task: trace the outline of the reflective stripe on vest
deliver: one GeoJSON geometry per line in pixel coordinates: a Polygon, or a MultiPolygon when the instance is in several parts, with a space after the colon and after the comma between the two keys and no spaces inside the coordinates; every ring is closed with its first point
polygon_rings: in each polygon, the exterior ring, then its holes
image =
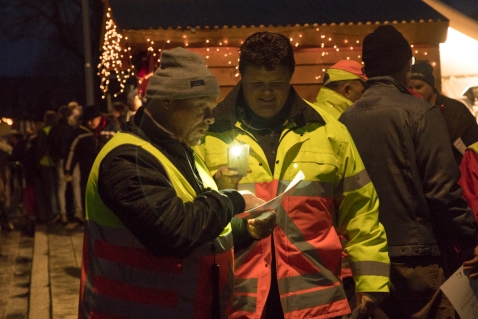
{"type": "MultiPolygon", "coordinates": [[[[48,153],[41,158],[39,164],[43,166],[55,166],[55,165],[48,153]]],[[[50,135],[49,134],[51,129],[51,126],[46,126],[41,129],[45,132],[46,136],[50,135]]]]}
{"type": "MultiPolygon", "coordinates": [[[[187,258],[167,257],[158,258],[151,254],[105,205],[97,192],[97,183],[100,163],[109,152],[118,146],[126,144],[137,145],[155,156],[165,169],[178,196],[186,202],[194,199],[196,194],[191,186],[170,161],[157,149],[147,142],[131,134],[119,132],[105,145],[96,159],[90,174],[87,187],[86,207],[85,240],[83,248],[83,258],[80,301],[80,318],[108,318],[112,317],[139,318],[192,318],[199,319],[211,317],[212,301],[212,289],[211,267],[214,263],[219,264],[221,318],[226,318],[232,292],[233,277],[232,232],[229,224],[214,242],[216,255],[212,253],[211,242],[199,247],[187,258]]],[[[196,157],[196,165],[205,187],[217,189],[214,181],[202,162],[196,157]]]]}

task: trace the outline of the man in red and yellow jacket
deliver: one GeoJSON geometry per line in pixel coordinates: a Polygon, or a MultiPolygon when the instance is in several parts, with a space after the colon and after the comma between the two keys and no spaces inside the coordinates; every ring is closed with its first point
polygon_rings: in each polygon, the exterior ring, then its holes
{"type": "Polygon", "coordinates": [[[389,262],[385,232],[378,220],[378,198],[349,133],[334,117],[314,107],[299,97],[290,84],[295,65],[293,49],[288,38],[277,33],[259,32],[250,36],[241,47],[239,69],[242,80],[214,110],[216,120],[197,149],[220,187],[236,187],[241,190],[249,190],[267,201],[283,192],[297,173],[302,170],[305,177],[292,194],[286,197],[277,210],[277,224],[271,237],[257,241],[238,238],[235,247],[235,276],[234,299],[230,318],[334,318],[351,313],[340,277],[340,266],[342,247],[338,234],[343,234],[348,240],[345,250],[349,255],[356,286],[359,317],[371,314],[377,304],[389,292],[389,262]],[[241,178],[236,171],[227,168],[227,148],[240,144],[247,144],[251,147],[248,162],[250,173],[241,178]]]}

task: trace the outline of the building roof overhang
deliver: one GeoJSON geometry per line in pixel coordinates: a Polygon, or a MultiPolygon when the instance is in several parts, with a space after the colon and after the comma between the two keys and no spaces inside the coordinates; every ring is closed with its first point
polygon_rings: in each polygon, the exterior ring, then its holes
{"type": "Polygon", "coordinates": [[[121,34],[128,39],[128,43],[146,48],[150,41],[167,41],[168,46],[203,47],[206,42],[211,46],[227,45],[233,47],[239,47],[244,39],[254,32],[268,30],[282,33],[293,39],[300,39],[300,47],[317,47],[324,41],[323,37],[333,33],[335,41],[348,41],[355,42],[374,30],[378,24],[391,23],[412,43],[438,44],[446,41],[446,31],[449,23],[448,19],[420,0],[369,0],[365,1],[333,0],[205,0],[198,1],[184,0],[108,0],[112,18],[121,34]]]}

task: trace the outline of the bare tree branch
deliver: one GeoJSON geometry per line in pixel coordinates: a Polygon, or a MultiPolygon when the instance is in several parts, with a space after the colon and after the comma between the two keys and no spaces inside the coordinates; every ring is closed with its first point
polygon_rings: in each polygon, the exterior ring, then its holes
{"type": "MultiPolygon", "coordinates": [[[[81,0],[0,0],[1,11],[5,12],[4,18],[0,20],[0,34],[10,40],[13,41],[21,39],[39,39],[53,50],[66,50],[75,61],[70,61],[71,66],[78,65],[74,68],[81,70],[84,62],[84,49],[82,27],[82,13],[81,0]]],[[[90,21],[92,21],[92,25],[99,27],[97,20],[101,21],[101,0],[90,0],[90,21]]],[[[92,28],[92,38],[94,45],[98,46],[100,31],[96,28],[92,28]]]]}

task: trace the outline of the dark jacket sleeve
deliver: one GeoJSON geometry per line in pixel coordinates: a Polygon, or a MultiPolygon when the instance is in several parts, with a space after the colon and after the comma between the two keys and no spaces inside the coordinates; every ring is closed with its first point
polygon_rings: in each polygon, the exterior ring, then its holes
{"type": "Polygon", "coordinates": [[[445,122],[438,108],[434,107],[423,114],[423,116],[419,122],[415,139],[417,162],[422,173],[423,187],[432,215],[432,219],[435,223],[436,230],[451,232],[452,237],[459,243],[462,248],[470,248],[475,246],[475,240],[476,226],[473,214],[466,201],[462,196],[462,189],[458,186],[458,181],[460,177],[460,170],[454,159],[450,147],[450,139],[445,122]]]}
{"type": "Polygon", "coordinates": [[[98,187],[100,196],[105,203],[142,244],[152,253],[157,256],[184,256],[190,254],[197,246],[210,242],[219,236],[234,215],[244,210],[244,201],[239,193],[231,190],[223,192],[208,190],[200,194],[191,202],[184,202],[177,195],[164,169],[157,159],[142,149],[131,145],[123,145],[110,152],[103,160],[100,166],[98,187]]]}

